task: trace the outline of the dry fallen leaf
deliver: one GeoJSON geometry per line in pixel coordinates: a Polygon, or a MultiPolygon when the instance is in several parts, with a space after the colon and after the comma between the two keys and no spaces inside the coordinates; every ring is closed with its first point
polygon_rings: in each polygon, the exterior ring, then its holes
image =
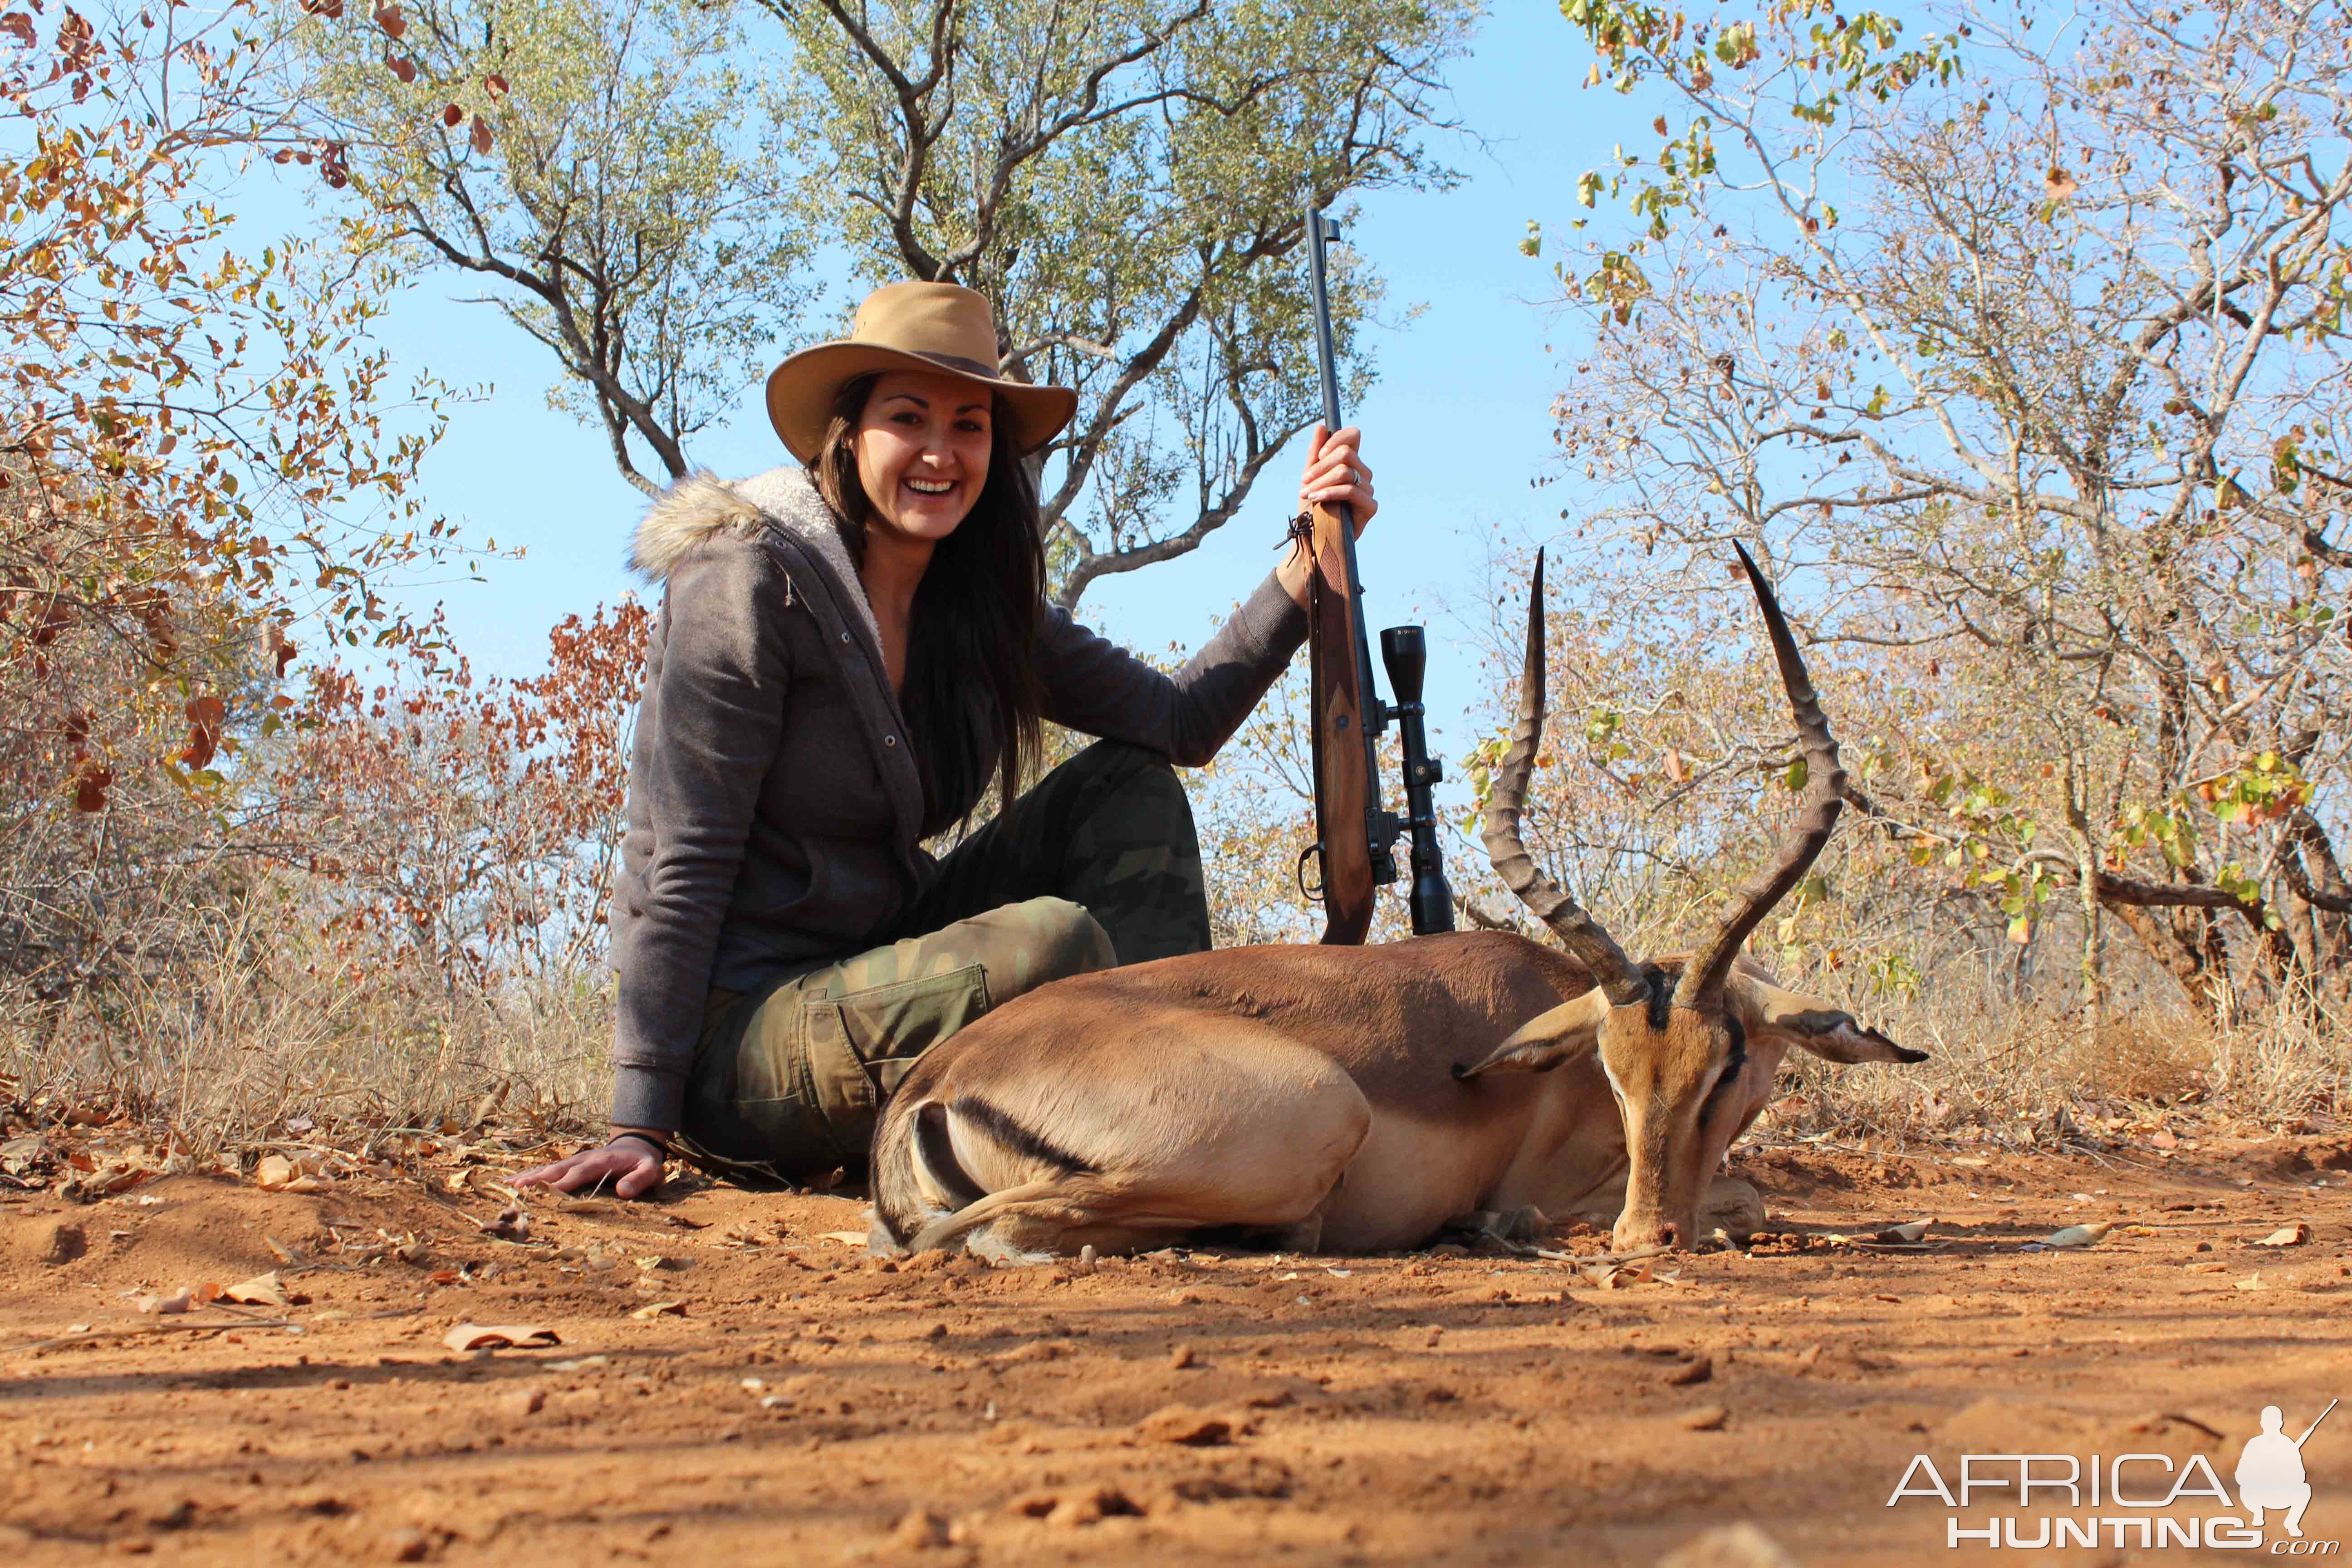
{"type": "Polygon", "coordinates": [[[274,1270],[229,1286],[218,1291],[220,1299],[241,1304],[278,1307],[286,1307],[291,1303],[278,1272],[274,1270]]]}
{"type": "Polygon", "coordinates": [[[263,1157],[257,1164],[254,1174],[255,1183],[265,1191],[307,1193],[325,1190],[326,1184],[318,1176],[313,1162],[305,1161],[298,1162],[278,1154],[269,1154],[263,1157]]]}
{"type": "Polygon", "coordinates": [[[458,1324],[448,1331],[443,1342],[450,1350],[463,1353],[480,1349],[552,1346],[562,1343],[555,1330],[541,1325],[478,1325],[467,1322],[458,1324]]]}
{"type": "Polygon", "coordinates": [[[152,1314],[184,1314],[194,1303],[194,1291],[184,1288],[169,1295],[149,1295],[141,1297],[135,1304],[139,1312],[152,1314]]]}
{"type": "Polygon", "coordinates": [[[2299,1222],[2274,1231],[2252,1245],[2267,1247],[2284,1247],[2305,1245],[2309,1239],[2310,1231],[2306,1225],[2299,1222]]]}
{"type": "Polygon", "coordinates": [[[840,1243],[844,1245],[862,1247],[867,1245],[870,1238],[867,1233],[856,1231],[821,1232],[821,1238],[840,1243]]]}
{"type": "Polygon", "coordinates": [[[2039,1245],[2054,1249],[2084,1247],[2095,1245],[2105,1237],[2114,1228],[2113,1223],[2103,1221],[2067,1226],[2042,1239],[2039,1245]]]}
{"type": "Polygon", "coordinates": [[[2259,1271],[2241,1279],[2232,1282],[2235,1289],[2243,1291],[2258,1290],[2263,1288],[2259,1271]]]}
{"type": "Polygon", "coordinates": [[[629,1314],[633,1320],[648,1321],[666,1315],[685,1316],[684,1303],[675,1301],[662,1301],[646,1304],[636,1309],[629,1314]]]}
{"type": "Polygon", "coordinates": [[[1906,1223],[1889,1226],[1882,1228],[1874,1234],[1874,1239],[1883,1243],[1904,1244],[1915,1244],[1923,1240],[1935,1220],[1932,1215],[1906,1223]]]}

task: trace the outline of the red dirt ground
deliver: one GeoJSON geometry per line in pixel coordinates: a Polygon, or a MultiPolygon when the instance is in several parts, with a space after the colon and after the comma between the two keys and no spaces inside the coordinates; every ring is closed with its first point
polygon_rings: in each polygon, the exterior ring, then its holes
{"type": "MultiPolygon", "coordinates": [[[[89,1204],[45,1191],[0,1194],[0,1548],[39,1563],[132,1553],[189,1563],[738,1562],[747,1563],[1763,1563],[1772,1556],[1688,1547],[1710,1530],[1748,1521],[1803,1563],[1958,1563],[1935,1499],[1885,1502],[1916,1452],[1956,1481],[1960,1452],[2204,1454],[2225,1483],[2264,1403],[2282,1405],[2292,1435],[2352,1384],[2352,1231],[2345,1200],[2352,1142],[2329,1136],[2100,1157],[1873,1155],[1803,1144],[1735,1154],[1790,1241],[1661,1263],[1676,1277],[1601,1289],[1561,1262],[1476,1255],[1309,1258],[1202,1251],[1016,1271],[932,1259],[893,1268],[824,1234],[863,1228],[856,1201],[698,1186],[651,1205],[535,1199],[523,1243],[479,1231],[505,1200],[493,1167],[445,1167],[427,1181],[354,1174],[311,1194],[270,1194],[226,1177],[172,1176],[89,1204]],[[278,1268],[303,1300],[285,1309],[141,1316],[135,1296],[278,1268]],[[551,1325],[559,1348],[454,1353],[441,1342],[459,1321],[551,1325]],[[1864,1252],[1823,1237],[1932,1214],[1948,1245],[1929,1253],[1864,1252]],[[2089,1251],[2020,1253],[2019,1242],[2102,1217],[2117,1228],[2089,1251]],[[2311,1238],[2284,1250],[2252,1243],[2299,1220],[2311,1238]]],[[[2352,1539],[2352,1416],[2339,1411],[2307,1445],[2312,1541],[2352,1539]]],[[[2230,1560],[2229,1552],[2137,1549],[2136,1536],[2094,1551],[1993,1552],[2009,1563],[2230,1560]]],[[[1995,1492],[1961,1514],[1970,1528],[2005,1509],[1995,1492]]]]}

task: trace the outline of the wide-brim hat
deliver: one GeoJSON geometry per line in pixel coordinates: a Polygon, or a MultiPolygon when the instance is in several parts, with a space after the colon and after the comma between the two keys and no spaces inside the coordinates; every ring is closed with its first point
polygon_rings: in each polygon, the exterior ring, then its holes
{"type": "Polygon", "coordinates": [[[998,373],[997,335],[989,300],[978,292],[949,284],[908,280],[877,289],[858,307],[849,338],[817,345],[791,355],[770,374],[765,394],[772,422],[785,446],[803,463],[812,460],[822,444],[842,384],[862,374],[891,371],[942,372],[987,389],[1001,400],[1016,446],[1024,454],[1042,447],[1072,418],[1078,400],[1073,389],[1013,381],[998,373]]]}

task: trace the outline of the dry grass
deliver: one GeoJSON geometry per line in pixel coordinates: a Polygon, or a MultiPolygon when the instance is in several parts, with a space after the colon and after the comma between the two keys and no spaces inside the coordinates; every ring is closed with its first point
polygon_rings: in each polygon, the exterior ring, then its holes
{"type": "MultiPolygon", "coordinates": [[[[338,1134],[478,1121],[491,1109],[559,1132],[598,1124],[609,1097],[610,977],[602,971],[513,981],[490,996],[457,986],[408,954],[381,952],[365,963],[324,952],[310,919],[261,898],[199,918],[201,936],[161,978],[59,1011],[17,998],[0,1011],[0,1070],[37,1121],[96,1105],[130,1113],[199,1161],[263,1140],[295,1117],[338,1134]]],[[[1766,1114],[1765,1132],[2021,1147],[2063,1143],[2089,1126],[2217,1116],[2280,1130],[2352,1103],[2352,1044],[2324,1022],[2283,1013],[2219,1030],[2186,1011],[2143,1001],[2086,1042],[2074,1020],[2057,1011],[2021,1011],[1955,968],[1932,976],[1909,997],[1868,996],[1859,967],[1799,979],[1932,1057],[1916,1066],[1845,1068],[1795,1057],[1783,1068],[1789,1093],[1766,1114]]]]}
{"type": "Polygon", "coordinates": [[[2093,1120],[2156,1122],[2184,1113],[2248,1121],[2276,1131],[2352,1105],[2352,1041],[2318,1021],[2284,1009],[2219,1028],[2187,1009],[2147,1003],[2105,1023],[2094,1040],[2084,1038],[2078,1018],[2053,1011],[2020,1011],[1949,975],[1908,1000],[1864,1005],[1841,997],[1903,1044],[1931,1052],[1928,1062],[1906,1066],[1843,1068],[1809,1058],[1789,1062],[1792,1094],[1768,1112],[1771,1129],[1786,1133],[1861,1134],[1914,1142],[1989,1142],[2011,1147],[2064,1142],[2093,1120]]]}
{"type": "Polygon", "coordinates": [[[359,962],[323,951],[314,935],[257,900],[201,919],[202,942],[163,975],[58,1010],[16,996],[0,1016],[0,1066],[20,1106],[42,1121],[100,1106],[168,1134],[173,1147],[199,1162],[261,1139],[292,1117],[343,1131],[478,1121],[487,1101],[555,1127],[581,1126],[602,1117],[609,1092],[610,990],[603,974],[511,982],[495,997],[466,993],[398,953],[359,962]]]}

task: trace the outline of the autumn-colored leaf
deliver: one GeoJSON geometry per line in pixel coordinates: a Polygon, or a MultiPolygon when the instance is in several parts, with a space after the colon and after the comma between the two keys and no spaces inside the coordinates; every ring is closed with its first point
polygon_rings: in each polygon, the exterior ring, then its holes
{"type": "Polygon", "coordinates": [[[299,1162],[278,1154],[270,1154],[263,1157],[256,1165],[255,1183],[265,1191],[303,1193],[320,1192],[326,1189],[327,1184],[318,1173],[314,1163],[307,1161],[299,1162]]]}
{"type": "Polygon", "coordinates": [[[232,1302],[248,1305],[285,1307],[291,1303],[279,1274],[274,1270],[218,1289],[219,1298],[232,1302]]]}
{"type": "Polygon", "coordinates": [[[387,67],[399,80],[404,84],[413,83],[417,74],[417,68],[413,59],[404,56],[397,56],[387,50],[383,58],[387,67]]]}
{"type": "Polygon", "coordinates": [[[483,154],[489,153],[493,144],[492,132],[487,121],[478,115],[472,121],[470,142],[475,152],[483,154]]]}
{"type": "Polygon", "coordinates": [[[2054,165],[2046,172],[2044,178],[2045,195],[2053,201],[2063,200],[2075,194],[2078,188],[2078,184],[2065,169],[2054,165]]]}
{"type": "Polygon", "coordinates": [[[453,1327],[445,1336],[443,1343],[452,1351],[464,1354],[481,1349],[551,1347],[562,1343],[558,1331],[547,1326],[532,1324],[507,1325],[480,1325],[466,1322],[453,1327]]]}
{"type": "Polygon", "coordinates": [[[379,4],[373,11],[373,21],[383,32],[395,40],[404,36],[405,25],[401,7],[396,4],[379,4]]]}
{"type": "Polygon", "coordinates": [[[76,809],[88,814],[104,810],[107,805],[107,792],[113,781],[111,770],[103,765],[84,770],[78,777],[75,797],[76,809]]]}
{"type": "Polygon", "coordinates": [[[442,111],[441,120],[444,126],[453,128],[461,123],[465,117],[465,112],[461,107],[455,103],[449,103],[442,111]]]}
{"type": "Polygon", "coordinates": [[[507,80],[502,75],[492,73],[485,78],[485,88],[494,100],[505,97],[510,89],[507,80]]]}

